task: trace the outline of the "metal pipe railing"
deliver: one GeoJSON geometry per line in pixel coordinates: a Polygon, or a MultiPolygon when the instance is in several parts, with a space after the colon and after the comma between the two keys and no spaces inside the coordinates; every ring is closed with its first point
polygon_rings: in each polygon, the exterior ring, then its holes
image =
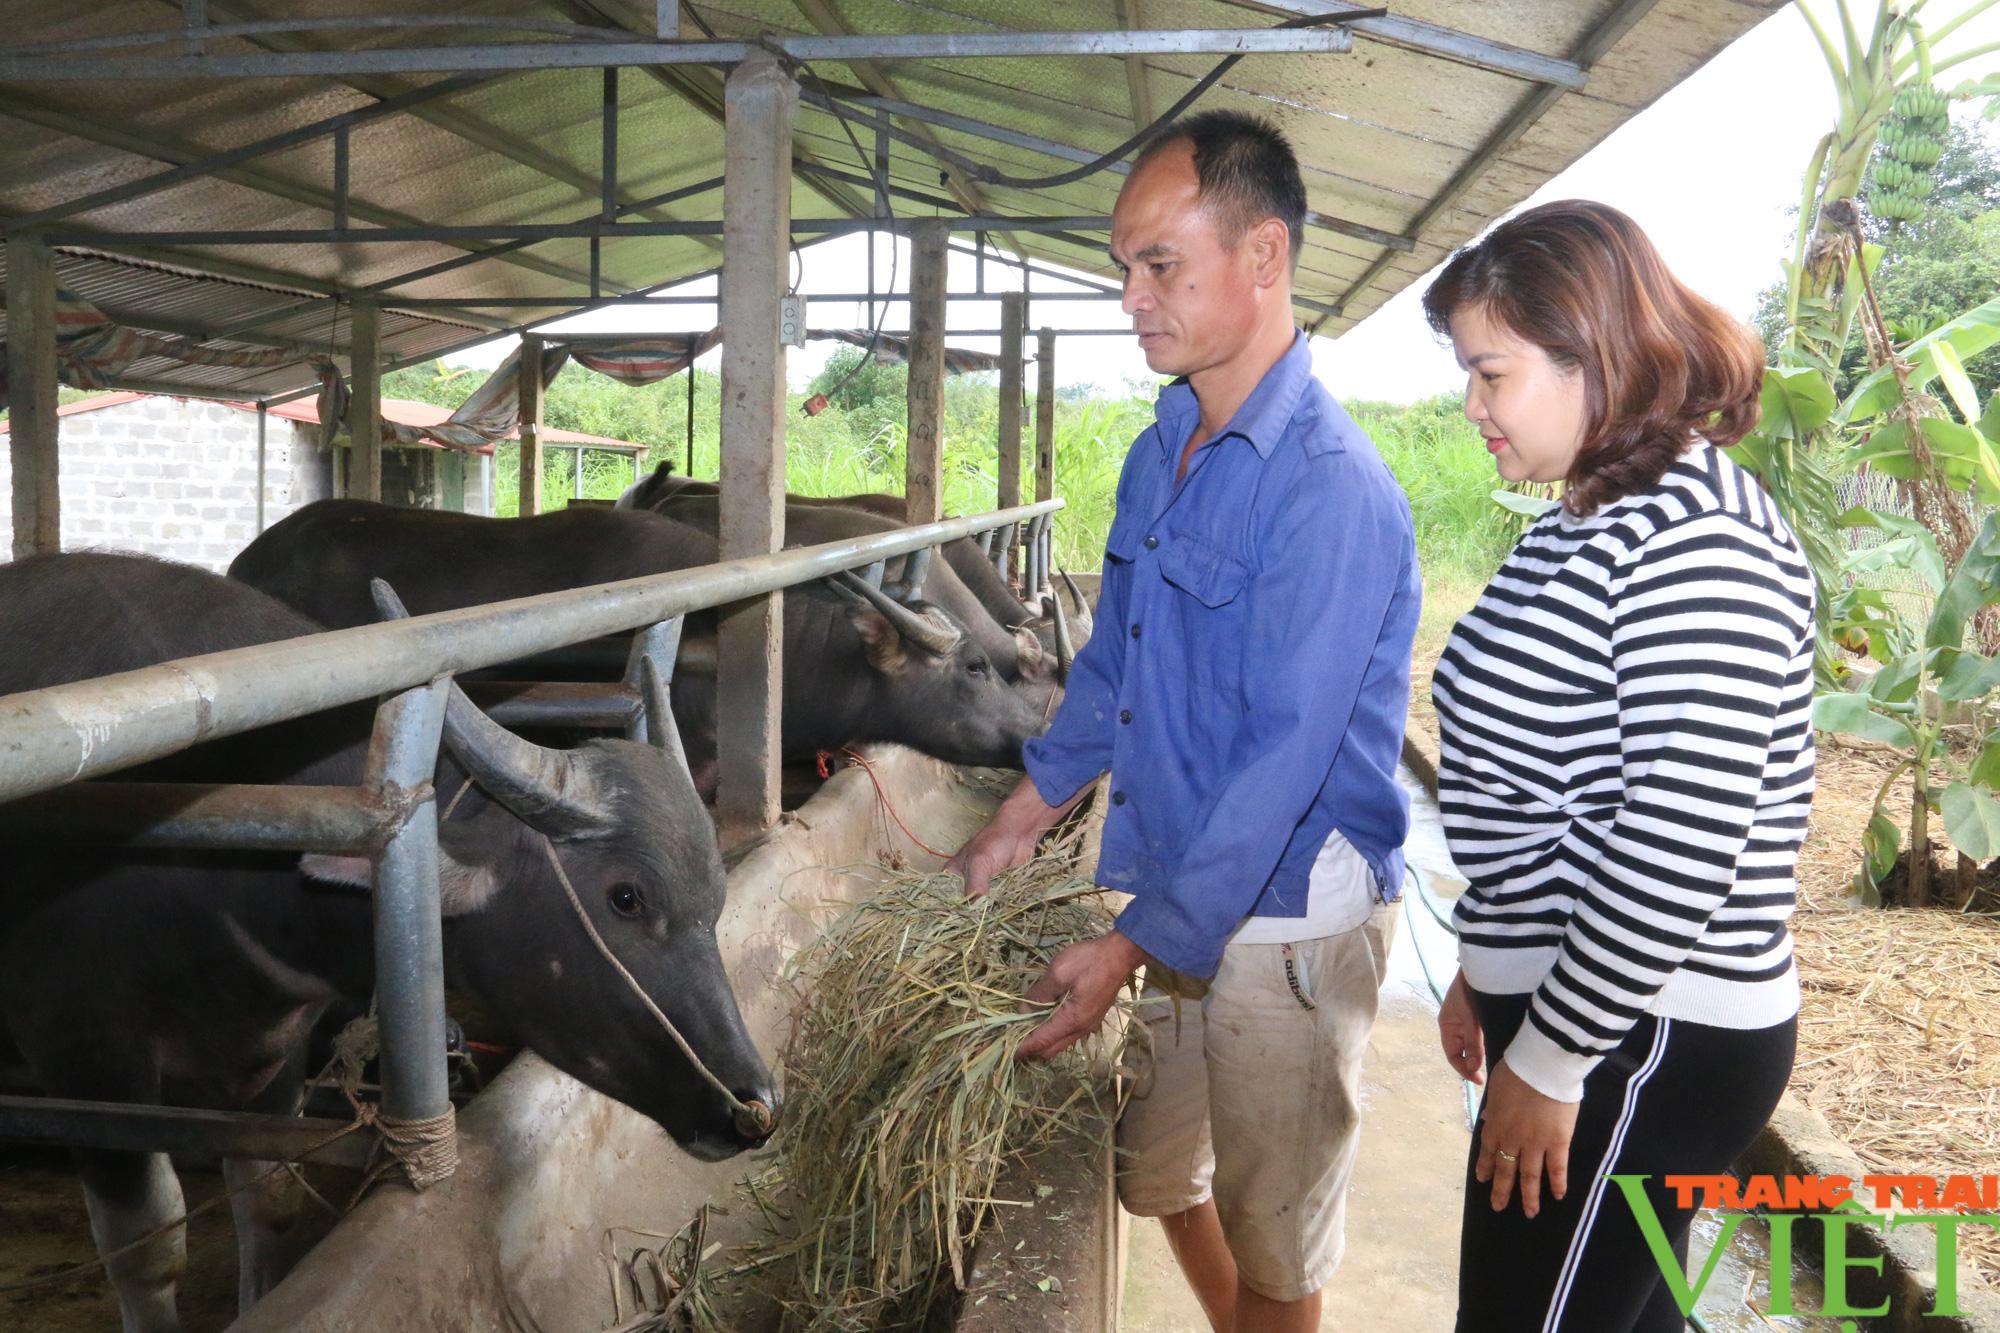
{"type": "Polygon", "coordinates": [[[1045,515],[1063,507],[1059,498],[1027,506],[685,570],[219,652],[99,678],[0,697],[0,801],[15,799],[177,752],[198,743],[423,684],[442,673],[473,670],[652,624],[1045,515]]]}

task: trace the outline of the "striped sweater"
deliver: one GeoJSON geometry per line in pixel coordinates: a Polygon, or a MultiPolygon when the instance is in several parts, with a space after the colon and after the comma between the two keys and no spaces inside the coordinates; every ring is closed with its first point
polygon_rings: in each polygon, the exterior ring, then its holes
{"type": "Polygon", "coordinates": [[[1488,994],[1532,994],[1529,1018],[1504,1056],[1511,1071],[1549,1097],[1578,1101],[1585,1076],[1645,1014],[1743,1030],[1778,1024],[1797,1013],[1798,989],[1787,922],[1795,903],[1794,871],[1813,791],[1812,576],[1796,540],[1753,478],[1719,450],[1697,441],[1655,486],[1579,519],[1558,508],[1534,523],[1452,634],[1436,671],[1433,694],[1441,727],[1440,802],[1452,856],[1470,884],[1454,911],[1466,983],[1488,994]]]}

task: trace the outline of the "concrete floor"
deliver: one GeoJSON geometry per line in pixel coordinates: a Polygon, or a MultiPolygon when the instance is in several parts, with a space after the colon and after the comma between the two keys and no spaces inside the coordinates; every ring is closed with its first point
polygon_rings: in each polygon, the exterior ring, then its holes
{"type": "MultiPolygon", "coordinates": [[[[1442,986],[1455,968],[1452,940],[1414,901],[1399,924],[1380,1010],[1364,1066],[1364,1110],[1359,1161],[1348,1204],[1346,1260],[1326,1290],[1323,1330],[1393,1327],[1400,1333],[1448,1333],[1453,1324],[1463,1165],[1469,1139],[1462,1083],[1443,1061],[1436,1034],[1436,1004],[1423,970],[1426,961],[1442,986]]],[[[1154,1222],[1131,1219],[1122,1326],[1126,1333],[1208,1333],[1208,1326],[1154,1222]]],[[[1455,895],[1458,886],[1426,799],[1414,794],[1419,807],[1407,854],[1440,895],[1455,895]]]]}

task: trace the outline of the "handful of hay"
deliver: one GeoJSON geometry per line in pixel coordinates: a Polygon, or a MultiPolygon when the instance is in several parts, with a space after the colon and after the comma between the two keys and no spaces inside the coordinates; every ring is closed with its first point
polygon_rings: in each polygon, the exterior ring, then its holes
{"type": "Polygon", "coordinates": [[[776,1175],[795,1235],[784,1247],[786,1302],[800,1325],[816,1331],[917,1327],[950,1284],[963,1288],[968,1250],[992,1213],[996,1180],[1007,1161],[1081,1121],[1105,1087],[1088,1040],[1048,1063],[1017,1064],[1014,1051],[1049,1012],[1021,998],[1062,946],[1103,933],[1112,921],[1095,886],[1075,873],[1075,857],[1065,848],[997,878],[987,900],[968,901],[955,874],[892,875],[874,898],[848,909],[793,964],[795,1032],[786,1056],[788,1104],[776,1175]]]}

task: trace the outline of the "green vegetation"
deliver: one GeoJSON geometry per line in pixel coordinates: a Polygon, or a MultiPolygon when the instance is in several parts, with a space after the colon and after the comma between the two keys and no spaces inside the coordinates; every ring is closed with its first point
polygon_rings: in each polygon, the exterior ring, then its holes
{"type": "MultiPolygon", "coordinates": [[[[1348,404],[1410,496],[1430,603],[1457,613],[1499,564],[1520,530],[1521,520],[1491,502],[1496,474],[1477,431],[1462,415],[1458,395],[1443,395],[1406,407],[1377,403],[1348,404]]],[[[839,384],[860,358],[859,349],[843,349],[805,393],[794,395],[787,431],[788,487],[810,496],[902,491],[904,472],[906,369],[870,364],[839,384]],[[806,397],[837,389],[827,410],[811,418],[798,409],[806,397]]],[[[666,459],[698,478],[714,478],[718,464],[720,380],[711,372],[696,370],[692,469],[688,465],[686,375],[636,390],[572,366],[550,386],[543,406],[546,425],[649,444],[645,470],[666,459]]],[[[1121,396],[1059,392],[1056,413],[1057,493],[1068,502],[1057,524],[1057,559],[1063,566],[1084,572],[1098,568],[1113,513],[1117,480],[1127,449],[1153,417],[1151,386],[1134,384],[1121,396]]],[[[996,496],[997,383],[990,374],[952,377],[946,383],[945,503],[949,512],[968,513],[992,507],[996,496]]],[[[456,407],[482,380],[481,373],[431,364],[385,376],[384,393],[456,407]]],[[[621,455],[586,454],[583,495],[611,499],[631,483],[629,465],[621,455]]],[[[558,449],[548,457],[543,487],[548,506],[565,505],[572,496],[572,454],[558,449]]],[[[503,445],[495,462],[496,509],[504,515],[517,512],[517,450],[503,445]]],[[[1024,430],[1032,453],[1033,400],[1024,408],[1024,430]]],[[[1032,470],[1024,477],[1023,494],[1032,496],[1032,470]]]]}
{"type": "Polygon", "coordinates": [[[1982,137],[1951,128],[1950,102],[1986,98],[1991,116],[2000,79],[1943,90],[1938,75],[1993,48],[1939,49],[1963,24],[2000,0],[1971,0],[1950,20],[1879,0],[1865,38],[1844,2],[1835,27],[1799,0],[1836,86],[1838,114],[1806,168],[1800,215],[1781,289],[1770,292],[1759,315],[1772,349],[1759,426],[1734,452],[1761,477],[1811,556],[1820,587],[1817,724],[1887,748],[1896,762],[1876,795],[1853,888],[1858,900],[1881,903],[1901,866],[1900,902],[1925,907],[1940,879],[1932,821],[1939,821],[1961,858],[1958,885],[1969,890],[1975,863],[2000,855],[2000,505],[2000,398],[1991,397],[2000,330],[1994,250],[2000,174],[1982,137]],[[1861,503],[1842,509],[1835,477],[1893,479],[1861,490],[1861,503]],[[1946,743],[1960,728],[1979,740],[1973,748],[1946,743]]]}

